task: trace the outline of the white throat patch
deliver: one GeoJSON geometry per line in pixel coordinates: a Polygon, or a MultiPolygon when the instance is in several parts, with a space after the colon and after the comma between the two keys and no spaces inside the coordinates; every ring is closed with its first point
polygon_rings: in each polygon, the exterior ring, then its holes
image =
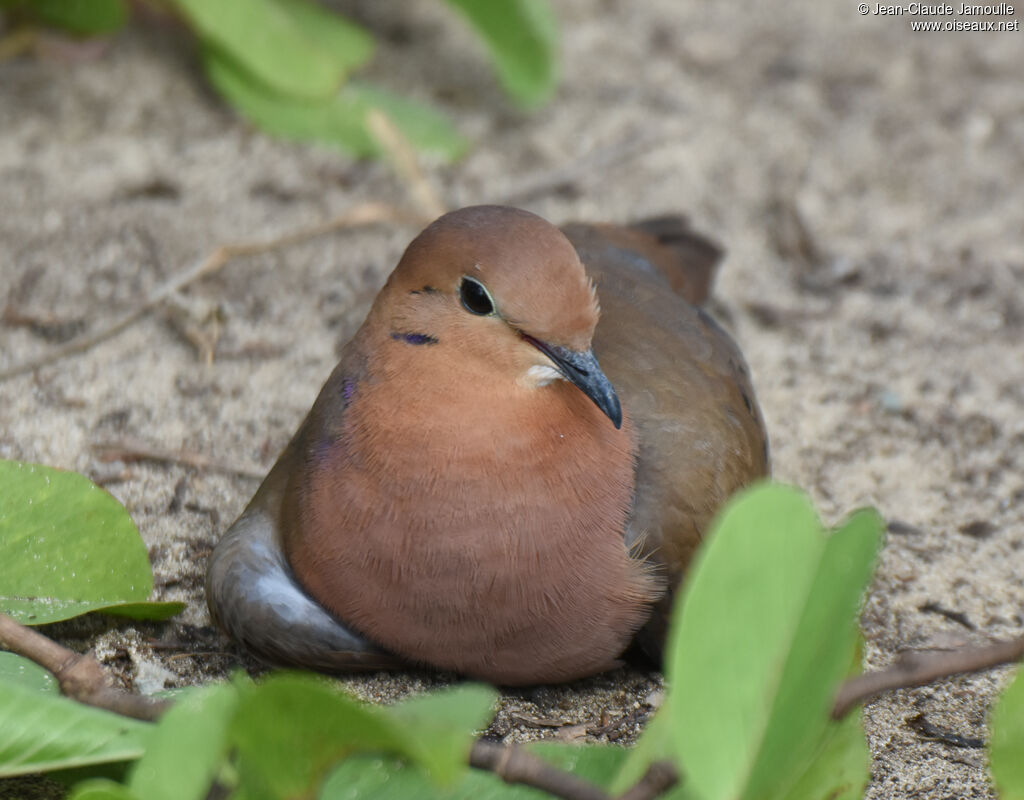
{"type": "Polygon", "coordinates": [[[538,387],[547,385],[556,380],[565,380],[565,376],[552,366],[546,365],[535,365],[530,367],[523,376],[524,383],[538,387]]]}

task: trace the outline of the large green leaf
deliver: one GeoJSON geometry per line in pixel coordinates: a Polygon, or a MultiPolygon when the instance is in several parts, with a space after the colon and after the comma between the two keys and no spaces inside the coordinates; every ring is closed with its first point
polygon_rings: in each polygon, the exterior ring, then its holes
{"type": "Polygon", "coordinates": [[[42,23],[79,35],[87,36],[111,33],[121,28],[127,22],[128,12],[124,0],[32,0],[14,5],[23,8],[42,23]]]}
{"type": "Polygon", "coordinates": [[[61,696],[42,694],[36,689],[7,681],[0,682],[0,777],[136,759],[143,754],[152,725],[78,703],[61,696]]]}
{"type": "Polygon", "coordinates": [[[197,30],[204,41],[229,54],[252,79],[277,92],[298,98],[315,99],[328,97],[339,88],[349,72],[365,62],[372,53],[372,39],[360,28],[315,4],[301,0],[173,0],[197,30]]]}
{"type": "Polygon", "coordinates": [[[154,583],[145,547],[130,516],[116,499],[81,475],[40,465],[0,460],[0,565],[0,610],[24,624],[34,625],[67,619],[90,611],[103,610],[149,619],[162,618],[181,610],[183,604],[145,603],[154,583]]]}
{"type": "Polygon", "coordinates": [[[220,50],[209,48],[204,53],[204,62],[210,82],[239,112],[264,131],[285,138],[322,142],[342,149],[356,156],[375,156],[381,153],[380,146],[367,127],[366,119],[369,109],[377,108],[384,112],[415,148],[449,159],[455,158],[465,150],[465,142],[445,117],[434,110],[404,98],[371,87],[350,84],[328,100],[305,102],[270,91],[255,81],[229,56],[220,50]]]}
{"type": "Polygon", "coordinates": [[[13,653],[0,651],[0,683],[13,683],[43,694],[59,694],[59,687],[56,680],[50,672],[28,659],[13,653]]]}
{"type": "Polygon", "coordinates": [[[482,37],[487,46],[502,84],[508,93],[520,103],[528,107],[538,105],[550,96],[557,82],[557,27],[554,15],[547,0],[447,0],[449,5],[461,12],[482,37]]]}
{"type": "MultiPolygon", "coordinates": [[[[676,750],[672,737],[672,727],[674,718],[670,709],[671,697],[667,696],[662,706],[648,723],[634,747],[623,760],[617,773],[609,784],[612,792],[619,794],[624,792],[641,778],[653,762],[665,760],[676,763],[676,750]]],[[[661,796],[658,800],[682,800],[693,796],[685,779],[667,793],[661,796]]]]}
{"type": "Polygon", "coordinates": [[[184,695],[162,716],[152,733],[145,755],[134,766],[127,784],[134,794],[147,800],[200,800],[207,796],[211,782],[227,756],[228,744],[227,730],[238,703],[238,691],[234,685],[210,685],[184,695]]]}
{"type": "Polygon", "coordinates": [[[1018,670],[1016,677],[996,703],[991,713],[990,764],[993,778],[997,787],[1000,800],[1024,800],[1024,670],[1018,670]]]}
{"type": "Polygon", "coordinates": [[[723,512],[690,573],[669,643],[672,743],[689,787],[704,800],[783,797],[806,770],[828,727],[828,714],[835,689],[846,672],[856,645],[858,607],[881,540],[882,523],[874,511],[859,511],[830,536],[825,534],[807,498],[796,490],[779,485],[763,485],[739,495],[723,512]]]}
{"type": "Polygon", "coordinates": [[[103,778],[93,778],[76,785],[67,800],[143,800],[122,784],[103,778]]]}
{"type": "Polygon", "coordinates": [[[861,798],[870,776],[870,756],[859,709],[846,715],[841,721],[828,723],[818,748],[804,773],[784,796],[785,800],[857,800],[861,798]]]}

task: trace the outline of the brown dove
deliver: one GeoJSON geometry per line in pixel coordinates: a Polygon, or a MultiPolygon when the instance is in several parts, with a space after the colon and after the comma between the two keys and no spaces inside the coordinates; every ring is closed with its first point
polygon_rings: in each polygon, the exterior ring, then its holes
{"type": "Polygon", "coordinates": [[[206,580],[211,615],[239,644],[269,662],[336,672],[422,665],[506,685],[567,681],[611,668],[634,639],[658,657],[674,592],[714,513],[736,490],[768,473],[768,442],[745,362],[735,344],[702,308],[718,251],[673,216],[629,226],[571,225],[561,230],[525,210],[480,205],[443,215],[410,244],[298,430],[249,504],[214,549],[206,580]]]}

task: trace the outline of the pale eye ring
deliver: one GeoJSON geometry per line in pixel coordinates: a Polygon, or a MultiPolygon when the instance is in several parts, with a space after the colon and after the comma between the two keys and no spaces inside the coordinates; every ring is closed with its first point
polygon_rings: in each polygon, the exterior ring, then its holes
{"type": "Polygon", "coordinates": [[[485,316],[493,314],[495,310],[494,303],[489,293],[482,283],[467,276],[462,278],[459,288],[460,299],[463,306],[467,311],[476,315],[485,316]]]}

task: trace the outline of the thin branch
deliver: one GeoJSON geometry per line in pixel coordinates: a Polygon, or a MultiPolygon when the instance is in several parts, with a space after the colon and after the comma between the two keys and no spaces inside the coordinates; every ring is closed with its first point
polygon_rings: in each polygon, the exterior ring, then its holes
{"type": "Polygon", "coordinates": [[[893,665],[886,669],[859,675],[845,682],[839,689],[832,710],[832,719],[839,719],[854,707],[886,691],[923,685],[939,679],[963,673],[981,671],[1021,660],[1024,656],[1024,636],[1016,639],[996,643],[986,647],[961,649],[935,653],[906,653],[900,656],[893,665]]]}
{"type": "Polygon", "coordinates": [[[674,764],[668,761],[656,761],[651,763],[647,770],[640,780],[629,789],[618,797],[617,800],[651,800],[664,794],[676,786],[681,778],[674,764]]]}
{"type": "MultiPolygon", "coordinates": [[[[475,768],[493,773],[508,783],[519,784],[540,790],[563,800],[612,800],[610,795],[590,782],[564,771],[516,746],[505,746],[477,740],[470,751],[470,765],[475,768]]],[[[641,779],[623,794],[617,800],[651,800],[665,793],[678,783],[679,775],[674,766],[666,761],[659,761],[651,764],[641,779]]]]}
{"type": "Polygon", "coordinates": [[[351,209],[330,220],[305,228],[299,229],[267,241],[227,244],[218,247],[193,266],[180,272],[156,287],[133,308],[123,313],[98,331],[79,336],[37,358],[0,370],[0,382],[54,363],[71,355],[85,351],[114,336],[144,316],[153,308],[194,281],[214,273],[234,259],[266,252],[342,229],[360,227],[383,222],[419,224],[423,219],[391,206],[377,203],[367,203],[351,209]]]}
{"type": "Polygon", "coordinates": [[[509,783],[526,785],[538,789],[563,800],[610,800],[609,795],[597,786],[562,770],[516,746],[505,746],[477,740],[470,751],[470,765],[475,768],[491,772],[509,783]]]}
{"type": "Polygon", "coordinates": [[[152,722],[171,706],[170,701],[131,693],[112,686],[100,664],[90,655],[77,654],[18,622],[6,614],[0,613],[0,646],[33,661],[51,672],[58,681],[62,692],[71,699],[125,716],[152,722]]]}
{"type": "Polygon", "coordinates": [[[202,470],[231,474],[249,478],[262,479],[268,470],[257,465],[239,464],[218,460],[197,452],[185,450],[168,450],[136,440],[119,440],[92,443],[91,447],[101,461],[151,461],[161,463],[186,465],[202,470]]]}
{"type": "Polygon", "coordinates": [[[433,186],[422,169],[415,150],[388,115],[378,109],[371,109],[367,115],[367,123],[371,133],[383,150],[398,176],[406,185],[413,201],[426,218],[433,219],[442,215],[448,210],[433,186]]]}

